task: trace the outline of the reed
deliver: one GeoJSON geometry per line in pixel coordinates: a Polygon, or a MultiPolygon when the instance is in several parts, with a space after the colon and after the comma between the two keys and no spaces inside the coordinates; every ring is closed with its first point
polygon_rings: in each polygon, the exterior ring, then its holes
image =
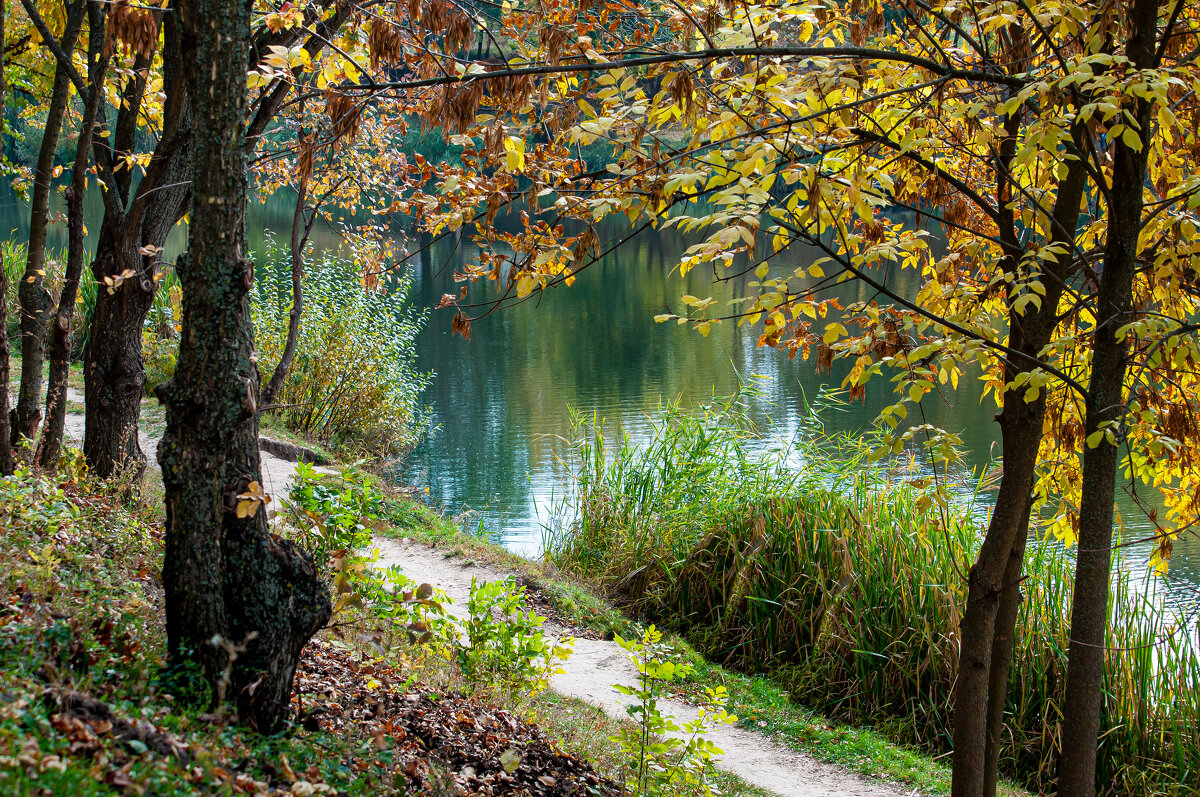
{"type": "MultiPolygon", "coordinates": [[[[733,397],[690,414],[673,405],[662,409],[645,440],[608,447],[596,423],[580,423],[574,523],[548,534],[547,555],[560,567],[596,578],[628,608],[681,632],[710,657],[753,673],[767,671],[787,686],[795,699],[836,718],[882,728],[898,739],[937,753],[950,749],[952,693],[957,664],[957,632],[965,601],[965,573],[978,545],[980,521],[969,511],[944,512],[912,463],[868,463],[864,441],[831,438],[812,428],[785,449],[757,451],[742,397],[733,397]]],[[[1116,794],[1193,794],[1200,781],[1200,655],[1177,622],[1131,588],[1127,572],[1114,582],[1100,757],[1101,791],[1116,794]]],[[[1009,690],[1002,768],[1033,791],[1051,792],[1061,741],[1060,721],[1068,636],[1070,555],[1057,544],[1031,540],[1009,690]]]]}

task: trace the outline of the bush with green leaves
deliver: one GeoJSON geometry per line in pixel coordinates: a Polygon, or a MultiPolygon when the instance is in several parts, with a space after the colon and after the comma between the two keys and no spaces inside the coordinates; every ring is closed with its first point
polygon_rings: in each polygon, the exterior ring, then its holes
{"type": "MultiPolygon", "coordinates": [[[[305,299],[297,348],[292,366],[276,400],[283,425],[296,433],[334,445],[386,457],[404,451],[416,442],[422,422],[417,398],[430,376],[415,369],[414,341],[424,318],[406,304],[411,281],[408,275],[394,275],[369,288],[352,266],[327,256],[307,264],[302,281],[305,299]]],[[[285,251],[268,249],[265,268],[251,295],[260,371],[264,380],[270,377],[285,348],[291,301],[291,279],[285,251]]]]}
{"type": "Polygon", "coordinates": [[[611,738],[620,746],[628,765],[626,789],[634,797],[657,797],[661,795],[692,795],[710,797],[719,793],[712,781],[714,760],[724,752],[704,735],[712,728],[736,722],[738,718],[725,710],[728,697],[725,687],[707,688],[696,719],[680,725],[672,717],[664,715],[658,705],[672,683],[687,678],[694,668],[664,641],[661,633],[652,624],[644,632],[641,640],[627,640],[616,634],[615,639],[625,651],[638,670],[637,686],[613,685],[618,692],[635,699],[626,709],[634,724],[622,728],[620,735],[611,738]]]}
{"type": "Polygon", "coordinates": [[[382,496],[370,475],[350,469],[343,473],[340,486],[324,482],[314,467],[300,463],[285,514],[300,543],[312,552],[318,568],[329,579],[335,595],[334,620],[347,610],[359,610],[385,622],[386,632],[374,641],[383,648],[398,644],[416,645],[456,661],[465,679],[486,688],[535,693],[546,688],[550,676],[559,671],[558,663],[570,656],[572,639],[552,640],[543,629],[545,618],[527,609],[525,590],[510,579],[480,584],[473,579],[465,619],[454,618],[446,608],[454,602],[441,590],[407,577],[395,565],[385,569],[378,566],[379,552],[371,546],[371,532],[381,530],[385,513],[382,496]]]}
{"type": "Polygon", "coordinates": [[[319,568],[326,568],[333,556],[360,551],[369,545],[371,531],[379,526],[382,509],[382,496],[370,475],[348,467],[342,474],[341,485],[336,486],[322,481],[315,467],[307,463],[298,463],[287,509],[293,527],[299,532],[301,544],[310,552],[319,568]]]}
{"type": "Polygon", "coordinates": [[[557,662],[567,659],[572,651],[573,639],[568,637],[556,642],[543,632],[545,618],[528,609],[525,603],[525,588],[510,577],[501,580],[480,583],[472,577],[463,637],[456,649],[461,671],[468,679],[484,685],[536,693],[546,689],[550,676],[562,671],[557,662]]]}

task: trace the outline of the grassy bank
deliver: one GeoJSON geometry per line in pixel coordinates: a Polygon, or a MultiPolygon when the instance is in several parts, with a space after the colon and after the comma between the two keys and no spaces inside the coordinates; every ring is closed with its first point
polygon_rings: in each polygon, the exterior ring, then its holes
{"type": "MultiPolygon", "coordinates": [[[[749,673],[767,673],[800,703],[850,723],[872,725],[891,738],[939,755],[949,750],[958,625],[965,602],[965,573],[978,542],[977,521],[938,506],[918,473],[866,462],[865,449],[848,441],[823,441],[791,452],[805,462],[798,468],[748,450],[750,432],[736,400],[712,406],[699,416],[668,408],[647,443],[609,452],[593,429],[581,442],[577,522],[550,539],[550,557],[561,569],[591,578],[634,613],[677,629],[710,658],[749,673]]],[[[1121,582],[1114,589],[1100,759],[1102,790],[1131,795],[1193,793],[1200,781],[1200,659],[1180,631],[1121,582]]],[[[1058,546],[1031,545],[1011,680],[1001,768],[1032,790],[1052,791],[1060,739],[1069,607],[1069,562],[1058,546]]]]}
{"type": "MultiPolygon", "coordinates": [[[[763,675],[751,675],[704,658],[687,640],[675,635],[671,642],[695,668],[693,675],[678,687],[677,696],[687,700],[702,693],[706,687],[724,686],[729,692],[729,711],[738,714],[740,726],[769,736],[783,745],[854,772],[903,784],[925,795],[948,795],[951,779],[948,767],[925,752],[869,728],[853,726],[798,704],[779,680],[763,675]]],[[[446,555],[484,564],[516,574],[529,589],[540,612],[610,638],[616,632],[628,638],[640,635],[641,624],[598,595],[602,583],[564,570],[547,561],[533,561],[513,554],[484,538],[463,531],[472,524],[443,516],[410,497],[394,494],[384,502],[389,524],[386,533],[436,546],[446,555]]],[[[1025,795],[1026,791],[1005,783],[1001,790],[1004,795],[1025,795]]],[[[331,484],[340,484],[338,477],[328,477],[331,484]]]]}

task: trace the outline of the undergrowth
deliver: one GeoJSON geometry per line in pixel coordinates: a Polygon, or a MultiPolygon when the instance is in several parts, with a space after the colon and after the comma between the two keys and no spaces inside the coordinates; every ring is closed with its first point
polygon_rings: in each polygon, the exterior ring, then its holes
{"type": "MultiPolygon", "coordinates": [[[[79,468],[41,476],[22,471],[0,483],[0,793],[17,795],[400,794],[438,794],[441,787],[476,795],[503,779],[538,796],[555,793],[546,783],[575,783],[589,793],[615,795],[616,786],[579,757],[564,755],[562,744],[589,751],[595,746],[581,707],[532,695],[527,683],[506,670],[500,680],[521,695],[519,700],[463,674],[452,655],[430,652],[418,609],[438,597],[431,587],[389,578],[389,595],[342,606],[337,625],[310,642],[298,669],[292,723],[278,736],[261,736],[237,725],[231,713],[212,705],[208,688],[187,666],[166,668],[160,573],[163,553],[162,508],[134,500],[127,486],[90,483],[79,468]]],[[[351,514],[367,505],[340,494],[313,514],[350,535],[331,533],[321,561],[332,579],[355,561],[346,547],[332,547],[362,532],[340,504],[347,498],[351,514]]],[[[534,635],[528,628],[512,636],[529,646],[534,635]]],[[[491,617],[492,604],[482,599],[478,612],[491,617]]]]}

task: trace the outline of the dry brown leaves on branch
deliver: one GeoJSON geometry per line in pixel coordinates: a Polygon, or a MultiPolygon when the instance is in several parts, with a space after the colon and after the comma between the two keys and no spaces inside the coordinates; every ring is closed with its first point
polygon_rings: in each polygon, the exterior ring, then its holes
{"type": "Polygon", "coordinates": [[[117,0],[111,7],[109,14],[109,33],[108,48],[111,52],[113,41],[120,42],[129,52],[148,59],[157,47],[159,31],[158,16],[156,12],[140,4],[136,7],[128,0],[117,0]]]}

